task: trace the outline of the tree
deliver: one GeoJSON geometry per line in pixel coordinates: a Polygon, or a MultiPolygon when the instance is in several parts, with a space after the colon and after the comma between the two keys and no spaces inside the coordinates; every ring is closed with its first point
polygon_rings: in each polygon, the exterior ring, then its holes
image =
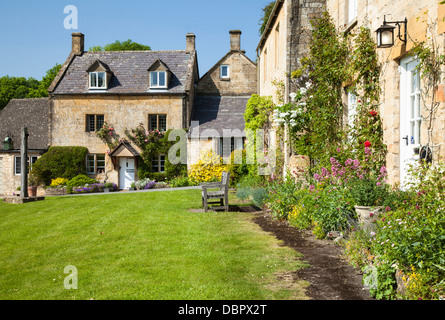
{"type": "Polygon", "coordinates": [[[5,76],[0,78],[0,110],[4,108],[8,104],[10,100],[14,99],[35,98],[44,97],[48,96],[47,88],[48,88],[59,71],[61,67],[61,64],[56,64],[52,69],[48,70],[45,76],[39,81],[31,77],[27,79],[23,77],[15,77],[5,76]]]}
{"type": "Polygon", "coordinates": [[[264,32],[271,14],[276,2],[275,0],[271,2],[262,9],[263,15],[260,20],[259,23],[260,27],[259,32],[260,37],[264,32]]]}
{"type": "Polygon", "coordinates": [[[100,46],[96,46],[92,47],[89,48],[90,51],[134,51],[151,50],[150,46],[137,43],[132,41],[133,40],[128,39],[127,41],[121,42],[117,40],[113,43],[105,45],[104,47],[100,46]]]}

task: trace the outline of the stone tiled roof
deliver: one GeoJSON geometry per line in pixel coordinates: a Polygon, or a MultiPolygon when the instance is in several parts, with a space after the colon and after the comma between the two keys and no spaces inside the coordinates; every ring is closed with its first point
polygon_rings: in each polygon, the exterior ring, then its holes
{"type": "Polygon", "coordinates": [[[172,73],[170,83],[168,90],[168,94],[183,93],[188,90],[189,80],[192,76],[195,53],[187,53],[184,51],[122,51],[94,52],[90,51],[84,53],[80,56],[72,56],[64,72],[50,90],[54,94],[82,94],[89,93],[88,82],[88,74],[87,70],[98,60],[107,65],[113,76],[108,87],[107,93],[114,94],[143,94],[148,92],[149,76],[148,68],[159,59],[167,66],[172,73]]]}
{"type": "MultiPolygon", "coordinates": [[[[194,109],[192,117],[192,121],[199,121],[199,133],[201,137],[204,130],[211,133],[207,137],[214,136],[209,130],[215,130],[221,138],[222,137],[224,129],[233,130],[239,129],[240,134],[232,134],[232,136],[244,136],[245,123],[243,115],[250,96],[196,96],[194,104],[194,109]]],[[[198,128],[192,128],[190,133],[192,137],[197,133],[193,132],[198,128]]]]}
{"type": "Polygon", "coordinates": [[[13,141],[13,149],[20,149],[21,143],[21,127],[27,127],[29,136],[28,141],[28,149],[39,150],[44,150],[48,148],[49,142],[49,130],[50,100],[47,98],[38,98],[36,99],[12,99],[9,103],[0,113],[0,139],[1,143],[0,148],[1,152],[3,149],[3,142],[7,136],[8,131],[13,141]]]}

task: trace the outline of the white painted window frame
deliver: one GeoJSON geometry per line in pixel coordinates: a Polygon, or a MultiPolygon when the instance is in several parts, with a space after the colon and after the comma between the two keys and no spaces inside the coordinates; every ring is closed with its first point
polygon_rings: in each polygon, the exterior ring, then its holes
{"type": "Polygon", "coordinates": [[[220,66],[220,78],[223,79],[230,79],[230,66],[226,64],[224,64],[220,66]],[[226,68],[227,72],[227,74],[225,75],[223,75],[223,69],[226,68]]]}
{"type": "Polygon", "coordinates": [[[150,89],[167,89],[167,72],[165,71],[150,71],[150,89]],[[163,73],[164,75],[164,85],[159,85],[160,74],[163,73]],[[153,84],[153,77],[156,77],[156,84],[153,84]]]}
{"type": "Polygon", "coordinates": [[[89,89],[94,89],[92,90],[99,89],[107,89],[107,74],[108,73],[99,71],[100,72],[90,72],[89,75],[89,89]],[[97,85],[98,84],[98,80],[99,76],[98,75],[99,73],[104,74],[104,86],[101,87],[97,85]],[[92,86],[92,80],[91,82],[92,76],[95,76],[96,86],[92,86]]]}
{"type": "Polygon", "coordinates": [[[105,154],[87,154],[86,157],[86,168],[87,174],[100,174],[96,171],[98,171],[98,167],[97,163],[98,161],[97,156],[99,155],[104,156],[104,164],[103,169],[105,174],[106,164],[106,158],[105,154]],[[89,161],[90,161],[89,157],[93,157],[94,163],[93,171],[89,170],[92,167],[89,167],[89,161]]]}
{"type": "MultiPolygon", "coordinates": [[[[21,170],[21,156],[15,156],[14,159],[14,175],[17,176],[21,176],[21,172],[17,173],[17,170],[20,169],[20,172],[21,170]],[[19,165],[17,167],[17,159],[20,159],[19,165]]],[[[30,155],[32,156],[28,156],[28,169],[30,170],[32,169],[32,165],[36,160],[37,162],[38,156],[30,155]],[[32,160],[35,159],[35,161],[32,160]]]]}

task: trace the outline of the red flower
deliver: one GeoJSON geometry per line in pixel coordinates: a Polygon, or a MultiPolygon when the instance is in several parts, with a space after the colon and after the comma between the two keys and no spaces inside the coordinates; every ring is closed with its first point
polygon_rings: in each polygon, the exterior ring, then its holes
{"type": "Polygon", "coordinates": [[[371,143],[368,141],[367,140],[364,144],[364,146],[369,148],[370,146],[371,148],[371,143]]]}
{"type": "Polygon", "coordinates": [[[368,113],[372,116],[376,116],[377,115],[377,111],[375,111],[373,110],[368,113]]]}

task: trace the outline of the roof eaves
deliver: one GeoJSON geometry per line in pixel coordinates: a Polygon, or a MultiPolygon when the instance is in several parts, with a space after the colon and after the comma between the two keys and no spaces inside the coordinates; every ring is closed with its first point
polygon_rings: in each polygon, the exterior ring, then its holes
{"type": "Polygon", "coordinates": [[[268,23],[267,23],[260,40],[256,50],[258,53],[258,51],[262,46],[266,40],[278,15],[279,10],[280,11],[285,0],[277,0],[273,9],[269,17],[268,23]]]}

